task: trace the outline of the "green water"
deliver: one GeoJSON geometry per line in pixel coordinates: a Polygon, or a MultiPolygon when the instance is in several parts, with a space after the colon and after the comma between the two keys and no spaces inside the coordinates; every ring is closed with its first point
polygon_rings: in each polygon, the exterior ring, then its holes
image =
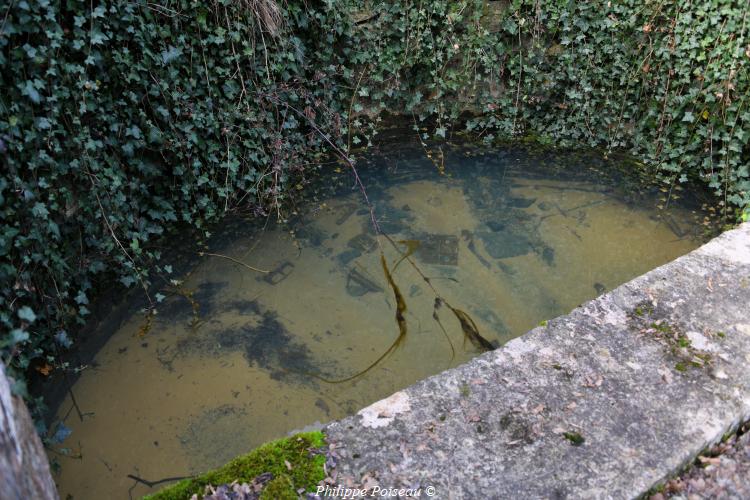
{"type": "Polygon", "coordinates": [[[192,474],[218,465],[270,439],[345,416],[416,381],[469,360],[482,351],[465,336],[461,323],[445,303],[468,314],[481,336],[495,347],[558,315],[698,246],[688,229],[696,226],[691,212],[672,203],[668,210],[657,211],[658,196],[638,193],[632,184],[601,174],[609,168],[586,156],[531,156],[519,150],[477,150],[447,146],[429,162],[420,146],[406,146],[372,154],[358,165],[382,235],[376,233],[368,209],[345,166],[327,168],[318,199],[301,206],[286,224],[277,223],[273,214],[263,229],[238,217],[216,229],[216,239],[200,263],[161,292],[166,296],[148,330],[140,313],[124,321],[71,389],[84,418],[80,419],[69,398],[59,407],[58,416],[72,432],[51,455],[63,466],[56,478],[62,498],[127,498],[151,491],[127,477],[128,473],[151,480],[192,474]],[[366,373],[339,384],[322,381],[351,378],[379,358],[399,336],[396,296],[381,267],[381,251],[405,304],[403,339],[391,353],[366,373]],[[235,261],[266,271],[257,273],[235,261]],[[445,301],[436,312],[435,298],[445,301]]]}

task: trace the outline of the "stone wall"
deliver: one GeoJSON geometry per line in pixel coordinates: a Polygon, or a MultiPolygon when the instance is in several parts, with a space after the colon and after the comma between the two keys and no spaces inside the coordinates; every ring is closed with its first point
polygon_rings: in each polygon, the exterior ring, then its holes
{"type": "Polygon", "coordinates": [[[4,365],[0,362],[0,499],[9,500],[26,500],[31,499],[40,500],[57,499],[58,495],[50,472],[47,458],[38,435],[23,400],[11,393],[10,381],[6,378],[4,365]]]}

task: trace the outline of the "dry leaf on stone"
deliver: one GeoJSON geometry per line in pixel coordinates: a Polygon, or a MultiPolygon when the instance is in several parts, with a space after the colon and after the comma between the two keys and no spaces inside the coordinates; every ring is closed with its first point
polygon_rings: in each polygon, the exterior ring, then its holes
{"type": "Polygon", "coordinates": [[[665,383],[669,384],[671,383],[673,379],[673,374],[672,376],[671,370],[665,367],[662,367],[657,370],[657,372],[665,383]]]}
{"type": "Polygon", "coordinates": [[[366,475],[364,479],[363,477],[362,488],[366,490],[370,490],[380,485],[379,484],[373,477],[367,475],[366,475]]]}
{"type": "Polygon", "coordinates": [[[703,464],[716,465],[720,464],[721,461],[720,457],[713,457],[699,456],[698,458],[701,463],[703,464]]]}
{"type": "Polygon", "coordinates": [[[597,388],[601,386],[603,382],[603,377],[599,374],[595,375],[587,375],[584,380],[583,386],[590,388],[597,388]]]}

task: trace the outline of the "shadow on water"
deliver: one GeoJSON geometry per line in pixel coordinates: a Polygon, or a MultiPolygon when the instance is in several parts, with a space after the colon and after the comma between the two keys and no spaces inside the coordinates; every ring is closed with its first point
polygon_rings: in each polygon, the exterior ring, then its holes
{"type": "Polygon", "coordinates": [[[249,300],[237,299],[223,303],[220,307],[219,314],[232,313],[242,319],[233,324],[228,324],[217,321],[209,321],[196,331],[191,332],[177,340],[173,354],[164,367],[173,371],[175,359],[183,357],[220,357],[232,352],[241,352],[248,363],[269,371],[272,378],[277,379],[293,376],[296,383],[310,383],[312,380],[298,374],[315,370],[318,365],[313,360],[310,349],[296,338],[280,321],[277,313],[262,306],[258,300],[249,300]]]}

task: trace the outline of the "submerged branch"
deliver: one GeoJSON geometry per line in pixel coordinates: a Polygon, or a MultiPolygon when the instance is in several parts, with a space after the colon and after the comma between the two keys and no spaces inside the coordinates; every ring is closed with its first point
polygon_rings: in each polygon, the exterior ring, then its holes
{"type": "Polygon", "coordinates": [[[420,240],[402,240],[397,242],[404,245],[408,248],[407,249],[402,256],[394,265],[393,270],[395,271],[398,266],[403,260],[411,255],[419,248],[420,244],[420,240]]]}
{"type": "Polygon", "coordinates": [[[436,298],[434,303],[433,314],[432,316],[438,325],[449,344],[451,349],[451,359],[449,365],[452,363],[455,358],[455,349],[453,344],[449,337],[447,332],[439,318],[438,311],[442,303],[441,298],[436,298]]]}
{"type": "Polygon", "coordinates": [[[475,347],[483,351],[489,351],[494,350],[494,346],[478,332],[478,329],[472,318],[462,310],[455,308],[446,303],[446,306],[452,311],[459,321],[465,336],[475,347]]]}
{"type": "Polygon", "coordinates": [[[384,359],[402,344],[406,336],[407,330],[407,324],[404,315],[406,311],[406,305],[403,297],[388,268],[384,254],[381,251],[381,263],[387,280],[394,293],[396,304],[396,312],[395,317],[399,330],[399,335],[389,347],[386,351],[381,354],[376,360],[367,367],[359,372],[349,377],[342,379],[329,379],[313,373],[305,373],[305,374],[327,383],[335,384],[347,382],[357,378],[365,374],[380,363],[384,359]]]}
{"type": "MultiPolygon", "coordinates": [[[[475,323],[467,313],[450,305],[448,301],[441,295],[433,285],[430,278],[425,275],[409,255],[404,255],[402,260],[406,260],[428,285],[433,292],[436,298],[436,306],[443,303],[450,309],[460,322],[465,338],[469,340],[474,346],[481,350],[493,350],[494,346],[480,334],[475,323]]],[[[383,234],[394,248],[398,249],[396,242],[386,234],[383,234]]],[[[437,316],[437,307],[436,307],[433,316],[440,325],[442,327],[437,316]]]]}
{"type": "Polygon", "coordinates": [[[127,477],[137,482],[145,485],[150,488],[154,488],[153,487],[163,483],[177,481],[194,478],[196,476],[183,476],[169,477],[161,479],[154,481],[150,481],[128,473],[127,477]]]}
{"type": "Polygon", "coordinates": [[[232,257],[220,254],[204,252],[198,252],[198,256],[211,256],[225,259],[247,268],[253,271],[266,274],[271,272],[267,270],[262,270],[251,266],[247,264],[232,257]]]}

